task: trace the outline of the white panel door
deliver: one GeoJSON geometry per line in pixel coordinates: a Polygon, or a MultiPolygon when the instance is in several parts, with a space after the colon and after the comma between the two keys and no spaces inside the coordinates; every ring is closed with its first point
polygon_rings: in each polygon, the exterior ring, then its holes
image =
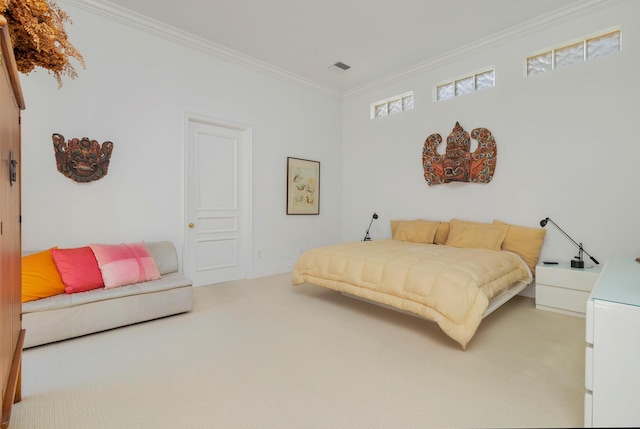
{"type": "Polygon", "coordinates": [[[248,144],[248,131],[234,127],[204,122],[188,118],[187,159],[186,166],[187,194],[186,275],[198,286],[246,278],[247,231],[245,226],[247,218],[246,198],[248,174],[245,170],[246,145],[248,144]]]}

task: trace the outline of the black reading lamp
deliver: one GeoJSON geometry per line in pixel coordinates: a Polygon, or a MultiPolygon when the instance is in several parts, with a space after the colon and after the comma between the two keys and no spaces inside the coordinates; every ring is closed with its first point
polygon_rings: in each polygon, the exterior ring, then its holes
{"type": "Polygon", "coordinates": [[[583,249],[582,243],[578,243],[574,240],[554,222],[548,217],[540,221],[540,226],[545,227],[548,222],[552,223],[559,231],[575,245],[578,247],[579,251],[578,255],[573,259],[571,261],[571,267],[576,268],[584,268],[583,253],[586,253],[595,264],[600,264],[596,259],[583,249]]]}
{"type": "Polygon", "coordinates": [[[375,213],[374,213],[371,220],[370,224],[366,231],[365,237],[364,237],[363,241],[370,241],[371,239],[369,235],[369,231],[371,226],[374,219],[378,219],[378,215],[375,213]]]}

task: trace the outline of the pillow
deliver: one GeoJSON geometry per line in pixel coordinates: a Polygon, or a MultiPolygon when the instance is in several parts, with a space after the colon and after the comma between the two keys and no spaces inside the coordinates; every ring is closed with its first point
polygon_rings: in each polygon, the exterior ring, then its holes
{"type": "Polygon", "coordinates": [[[432,244],[437,229],[440,222],[434,221],[428,221],[419,219],[412,221],[398,221],[393,235],[393,239],[398,240],[421,243],[432,244]]]}
{"type": "Polygon", "coordinates": [[[471,222],[456,222],[453,218],[450,223],[450,230],[445,245],[450,246],[464,248],[480,248],[500,251],[508,229],[508,225],[483,224],[471,222]]]}
{"type": "Polygon", "coordinates": [[[51,250],[55,248],[22,257],[22,274],[21,278],[22,284],[22,303],[65,293],[65,286],[62,280],[51,255],[51,250]]]}
{"type": "Polygon", "coordinates": [[[95,257],[90,247],[86,246],[85,247],[65,249],[52,249],[51,252],[55,264],[65,286],[65,291],[70,294],[87,291],[100,288],[104,286],[102,276],[95,257]]]}
{"type": "Polygon", "coordinates": [[[453,218],[449,221],[452,223],[456,223],[460,224],[461,223],[475,225],[491,225],[493,224],[480,222],[464,220],[453,218]]]}
{"type": "Polygon", "coordinates": [[[494,224],[508,225],[508,230],[502,245],[502,250],[510,251],[519,255],[527,264],[534,275],[535,270],[540,254],[546,232],[545,228],[536,228],[512,225],[507,224],[498,220],[494,220],[494,224]]]}
{"type": "Polygon", "coordinates": [[[395,234],[397,229],[397,227],[400,221],[396,220],[391,220],[390,222],[391,232],[392,239],[395,234]]]}
{"type": "Polygon", "coordinates": [[[106,289],[136,283],[157,279],[161,277],[154,260],[150,255],[144,242],[140,242],[117,245],[91,244],[90,246],[94,253],[98,263],[106,289]]]}
{"type": "Polygon", "coordinates": [[[443,245],[446,243],[450,228],[450,226],[449,222],[440,222],[437,229],[433,242],[435,244],[443,245]]]}

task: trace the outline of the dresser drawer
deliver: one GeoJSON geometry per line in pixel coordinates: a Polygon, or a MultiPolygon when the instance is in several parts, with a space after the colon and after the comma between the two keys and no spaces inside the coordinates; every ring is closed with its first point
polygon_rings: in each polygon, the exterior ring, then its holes
{"type": "Polygon", "coordinates": [[[590,292],[598,279],[600,272],[600,268],[589,268],[579,269],[566,267],[562,265],[558,265],[553,268],[546,266],[538,266],[536,269],[536,285],[542,285],[555,286],[582,291],[590,292]]]}
{"type": "Polygon", "coordinates": [[[536,307],[549,307],[568,311],[585,315],[587,302],[590,293],[582,291],[537,284],[536,287],[536,307]]]}
{"type": "Polygon", "coordinates": [[[593,390],[593,345],[588,344],[585,349],[585,386],[586,390],[591,391],[593,390]]]}
{"type": "Polygon", "coordinates": [[[586,322],[585,335],[586,341],[589,345],[593,346],[593,338],[594,316],[594,301],[588,298],[586,306],[586,322]]]}
{"type": "Polygon", "coordinates": [[[593,400],[591,392],[585,392],[584,413],[584,427],[593,427],[593,400]]]}

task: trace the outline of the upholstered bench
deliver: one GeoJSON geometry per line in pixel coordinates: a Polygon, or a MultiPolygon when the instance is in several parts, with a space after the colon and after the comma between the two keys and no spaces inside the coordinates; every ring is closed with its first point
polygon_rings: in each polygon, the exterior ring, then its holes
{"type": "Polygon", "coordinates": [[[155,262],[161,277],[157,279],[108,289],[102,288],[76,293],[63,293],[49,297],[22,303],[22,325],[26,332],[24,347],[26,348],[106,330],[171,315],[190,311],[192,307],[192,281],[178,272],[178,257],[174,245],[167,241],[145,243],[149,253],[155,262]]]}

